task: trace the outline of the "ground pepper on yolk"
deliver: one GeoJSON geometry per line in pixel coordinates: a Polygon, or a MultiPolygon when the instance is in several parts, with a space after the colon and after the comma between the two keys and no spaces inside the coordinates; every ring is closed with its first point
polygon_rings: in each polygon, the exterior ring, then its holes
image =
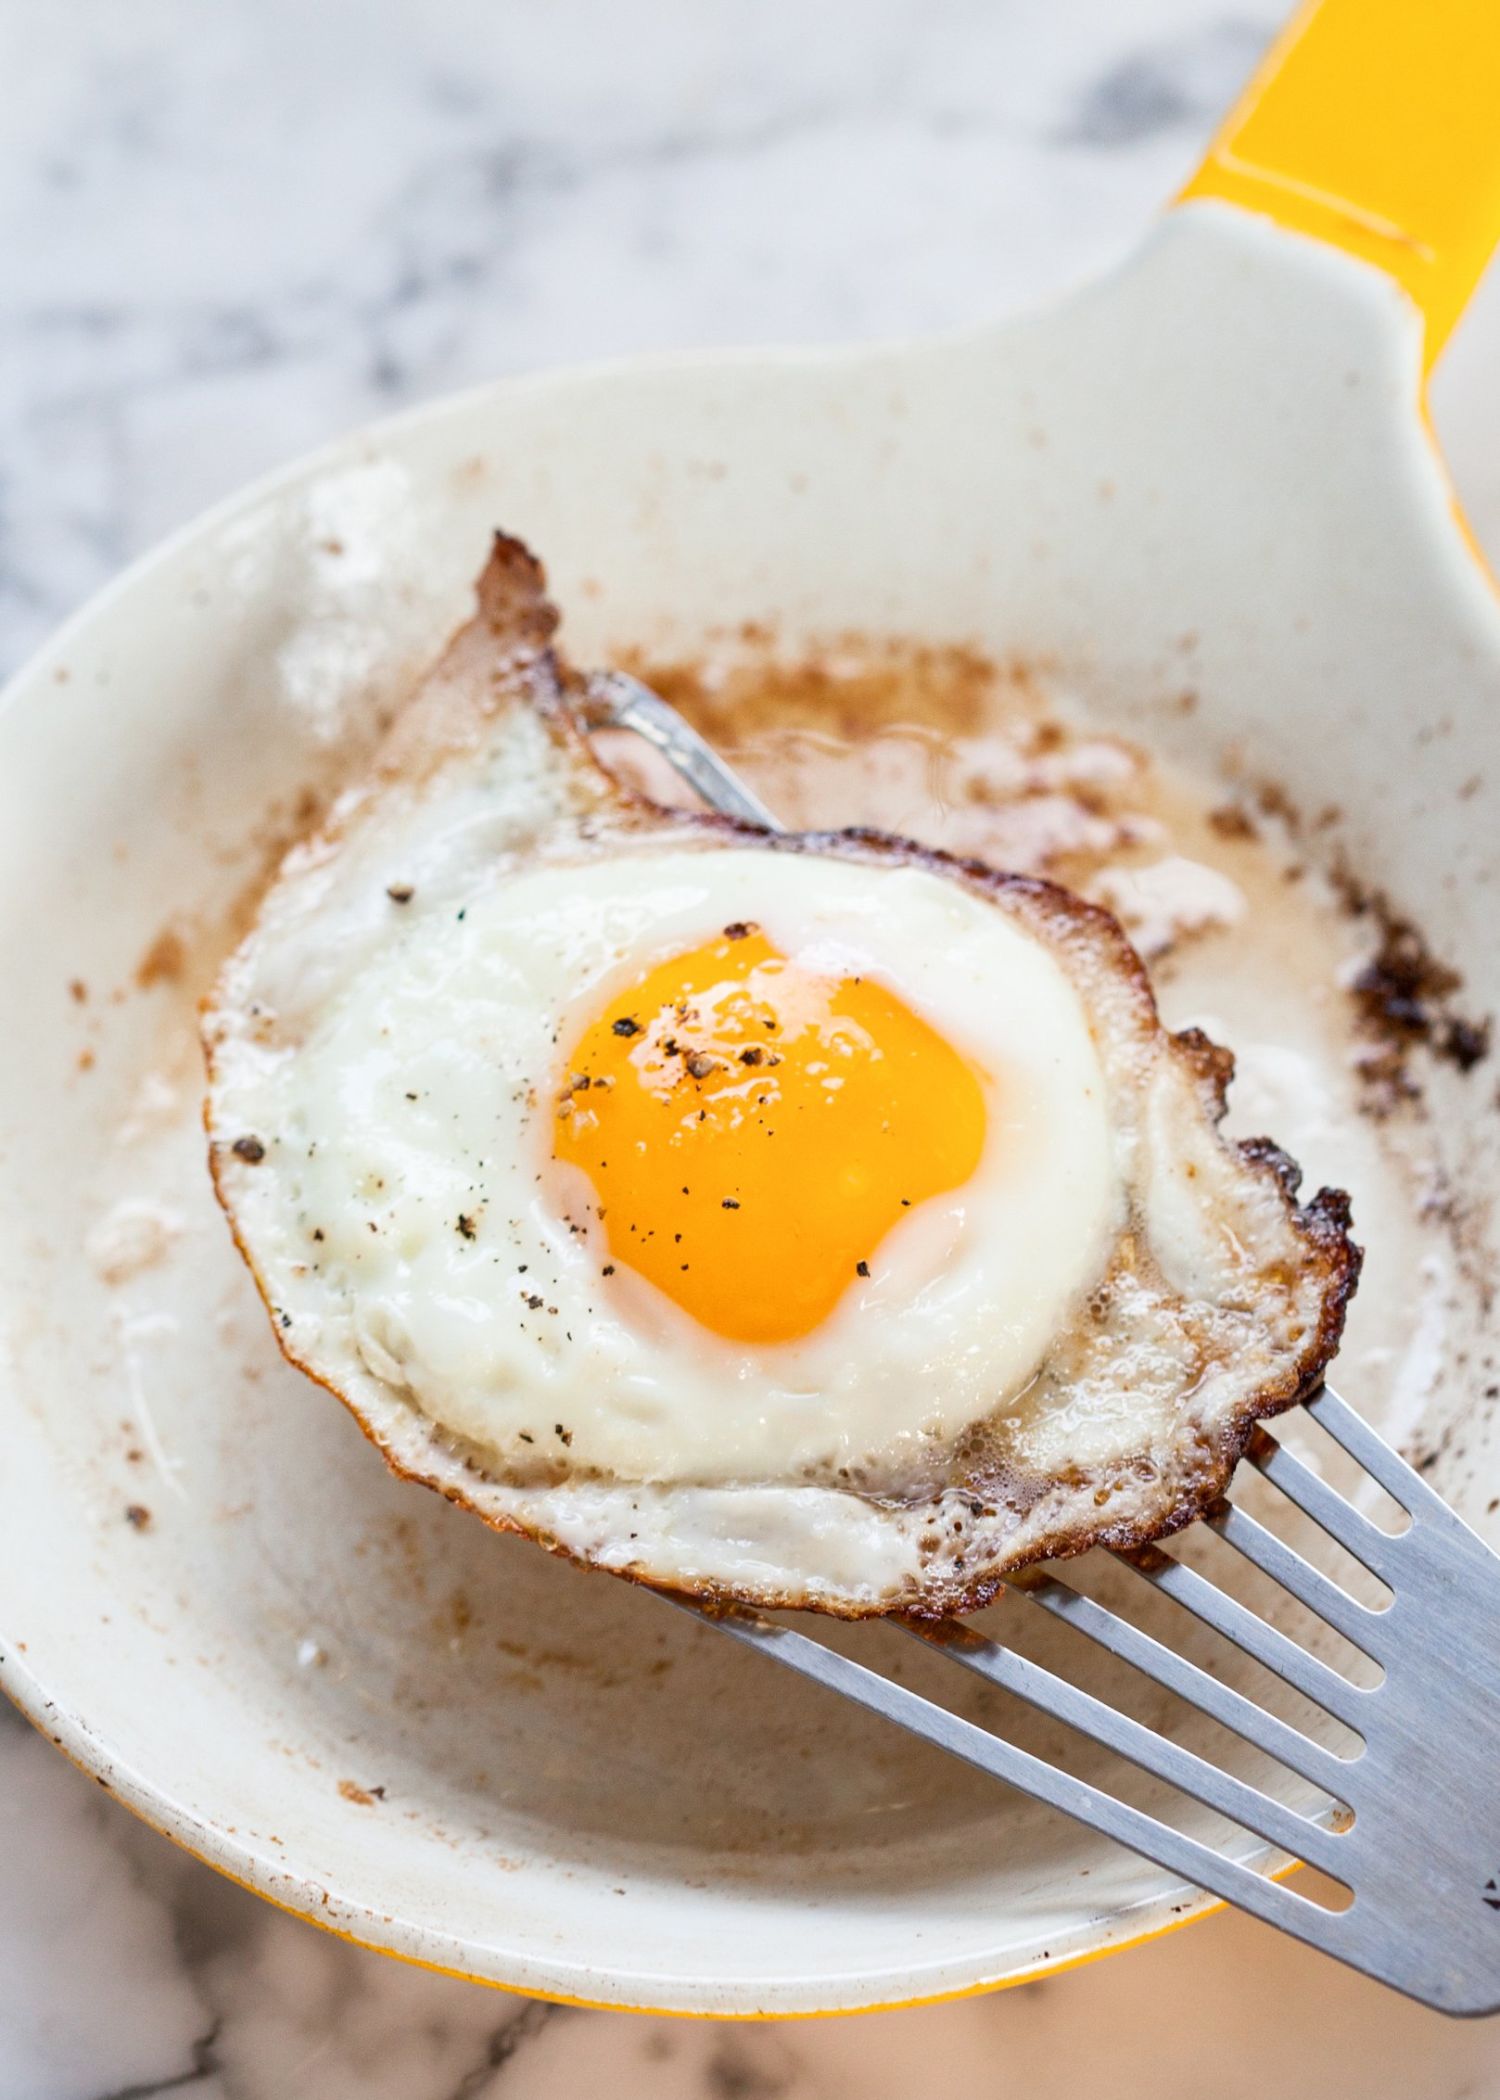
{"type": "Polygon", "coordinates": [[[865,978],[818,974],[786,959],[754,925],[734,924],[718,938],[653,968],[634,989],[613,998],[570,1048],[554,1126],[554,1156],[588,1174],[613,1261],[631,1266],[711,1331],[733,1340],[774,1344],[810,1334],[861,1276],[886,1233],[917,1204],[966,1182],[978,1163],[987,1131],[984,1094],[976,1068],[890,990],[865,978]]]}

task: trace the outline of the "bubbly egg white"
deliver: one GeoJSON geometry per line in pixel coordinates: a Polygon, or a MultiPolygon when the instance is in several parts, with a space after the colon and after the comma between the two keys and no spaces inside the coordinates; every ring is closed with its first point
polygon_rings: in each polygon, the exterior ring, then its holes
{"type": "Polygon", "coordinates": [[[1023,1388],[1101,1267],[1119,1222],[1106,1086],[1081,999],[1047,949],[982,900],[925,872],[742,849],[675,852],[657,845],[591,864],[542,864],[453,905],[412,898],[316,1010],[296,1047],[265,1053],[236,1107],[266,1134],[267,1156],[253,1178],[258,1245],[320,1281],[319,1298],[342,1308],[364,1366],[446,1428],[523,1470],[545,1459],[636,1481],[766,1482],[853,1470],[877,1481],[919,1478],[958,1434],[1023,1388]],[[788,958],[884,982],[986,1075],[987,1141],[968,1183],[918,1206],[880,1243],[831,1316],[806,1338],[769,1347],[730,1342],[702,1326],[610,1255],[585,1177],[552,1161],[553,1105],[567,1047],[604,1002],[655,964],[751,917],[788,958]]]}

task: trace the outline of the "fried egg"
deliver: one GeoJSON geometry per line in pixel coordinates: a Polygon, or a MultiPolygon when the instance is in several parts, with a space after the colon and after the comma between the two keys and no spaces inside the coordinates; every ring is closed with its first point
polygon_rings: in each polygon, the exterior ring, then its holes
{"type": "Polygon", "coordinates": [[[1308,1394],[1335,1346],[1359,1261],[1337,1191],[1297,1207],[1295,1168],[1267,1142],[1234,1147],[1217,1133],[1231,1061],[1202,1038],[1161,1029],[1144,972],[1112,918],[1062,890],[869,833],[778,835],[646,802],[606,773],[577,725],[539,568],[518,542],[500,539],[480,583],[478,614],[404,708],[370,772],[286,863],[204,1007],[211,1171],[287,1357],[347,1402],[396,1469],[576,1560],[701,1596],[856,1614],[971,1610],[1025,1563],[1102,1543],[1138,1545],[1186,1523],[1220,1494],[1256,1420],[1308,1394]]]}

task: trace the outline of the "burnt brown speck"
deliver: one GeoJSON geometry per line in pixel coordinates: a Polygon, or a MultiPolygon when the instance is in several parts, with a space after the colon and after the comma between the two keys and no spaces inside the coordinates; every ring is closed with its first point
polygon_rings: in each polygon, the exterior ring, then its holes
{"type": "Polygon", "coordinates": [[[1407,1054],[1418,1045],[1464,1074],[1488,1057],[1493,1029],[1489,1018],[1475,1020],[1456,1011],[1452,1002],[1463,986],[1460,974],[1434,956],[1418,927],[1396,913],[1381,893],[1363,888],[1345,874],[1338,880],[1346,905],[1354,916],[1373,918],[1378,934],[1378,946],[1350,985],[1362,1032],[1379,1047],[1380,1056],[1365,1063],[1366,1078],[1381,1085],[1388,1100],[1410,1097],[1417,1091],[1407,1069],[1407,1054]]]}

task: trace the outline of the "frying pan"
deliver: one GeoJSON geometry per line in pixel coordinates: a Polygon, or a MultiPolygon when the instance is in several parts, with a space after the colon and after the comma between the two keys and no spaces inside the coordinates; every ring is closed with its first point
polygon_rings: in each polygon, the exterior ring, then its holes
{"type": "MultiPolygon", "coordinates": [[[[193,1004],[248,892],[355,731],[394,701],[457,621],[490,528],[517,530],[545,554],[576,660],[606,662],[623,647],[691,656],[746,621],[799,650],[835,634],[962,642],[1043,667],[1097,717],[1204,771],[1237,759],[1328,819],[1328,839],[1418,923],[1481,1013],[1498,1007],[1500,614],[1424,425],[1422,383],[1500,231],[1500,18],[1485,0],[1324,0],[1286,32],[1185,193],[1125,269],[1042,312],[951,339],[848,352],[675,358],[488,387],[347,438],[215,511],[103,592],[11,685],[0,724],[0,957],[7,1083],[0,1098],[0,1685],[62,1750],[165,1833],[275,1902],[387,1952],[544,1996],[726,2016],[863,2009],[994,1987],[1144,1938],[1208,1907],[1168,1877],[764,1671],[646,1595],[564,1568],[389,1479],[342,1413],[278,1364],[202,1171],[193,1004]]],[[[1420,1399],[1367,1349],[1342,1380],[1379,1423],[1431,1446],[1435,1485],[1481,1530],[1500,1538],[1500,1459],[1481,1332],[1500,1168],[1490,1075],[1432,1074],[1429,1195],[1453,1222],[1446,1324],[1422,1328],[1420,1399]]],[[[1400,1290],[1409,1219],[1355,1188],[1374,1297],[1400,1290]]]]}

